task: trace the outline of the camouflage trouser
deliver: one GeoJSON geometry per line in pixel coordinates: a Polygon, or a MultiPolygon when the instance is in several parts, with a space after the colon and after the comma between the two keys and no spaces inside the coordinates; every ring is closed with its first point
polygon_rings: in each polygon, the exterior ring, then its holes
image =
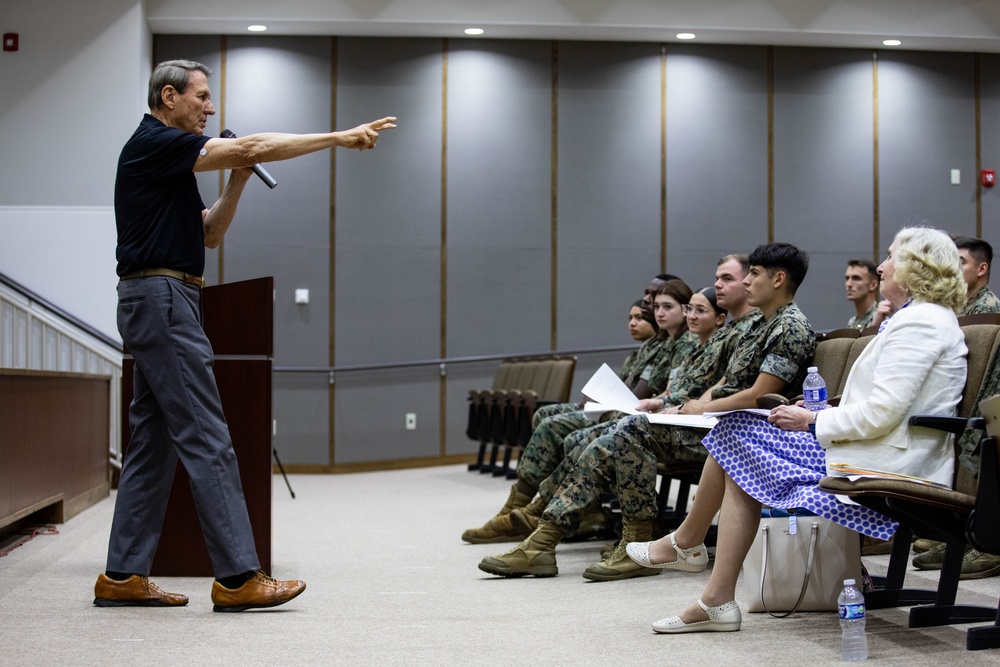
{"type": "MultiPolygon", "coordinates": [[[[572,411],[553,414],[542,419],[534,430],[524,450],[520,455],[516,471],[519,480],[535,489],[555,470],[565,456],[564,438],[578,430],[594,424],[579,411],[572,411]]],[[[557,406],[545,406],[551,408],[557,406]]]]}
{"type": "Polygon", "coordinates": [[[581,411],[581,405],[577,403],[555,403],[557,404],[546,405],[538,408],[532,416],[532,431],[538,428],[541,422],[546,418],[562,414],[577,412],[581,411]]]}
{"type": "Polygon", "coordinates": [[[700,443],[705,430],[653,425],[642,414],[623,418],[588,445],[579,458],[576,465],[563,480],[543,514],[543,519],[557,525],[566,533],[575,533],[580,522],[606,494],[613,493],[619,500],[623,519],[639,521],[650,520],[656,517],[656,465],[658,461],[666,464],[704,461],[708,453],[700,443]]]}
{"type": "MultiPolygon", "coordinates": [[[[519,459],[516,471],[519,480],[538,490],[545,481],[571,453],[574,461],[583,447],[599,434],[604,427],[603,423],[618,415],[618,413],[610,412],[601,417],[602,424],[597,424],[584,416],[583,412],[575,409],[575,404],[557,404],[540,408],[535,414],[543,413],[519,459]],[[590,436],[591,429],[597,430],[590,436]]],[[[547,497],[551,497],[551,489],[547,497]]]]}
{"type": "Polygon", "coordinates": [[[564,438],[563,445],[565,453],[562,460],[551,474],[539,485],[537,492],[546,504],[553,497],[564,479],[576,466],[578,460],[588,445],[613,426],[614,420],[622,413],[610,412],[602,416],[601,423],[576,430],[564,438]]]}

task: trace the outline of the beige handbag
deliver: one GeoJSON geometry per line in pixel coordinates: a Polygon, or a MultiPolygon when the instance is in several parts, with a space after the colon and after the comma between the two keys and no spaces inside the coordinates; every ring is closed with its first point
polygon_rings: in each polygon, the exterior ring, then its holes
{"type": "Polygon", "coordinates": [[[843,586],[843,580],[849,578],[861,581],[860,537],[858,533],[822,517],[799,512],[784,516],[766,516],[762,518],[759,531],[743,564],[744,583],[750,596],[749,612],[766,612],[776,617],[785,617],[796,611],[837,611],[837,597],[843,586]]]}

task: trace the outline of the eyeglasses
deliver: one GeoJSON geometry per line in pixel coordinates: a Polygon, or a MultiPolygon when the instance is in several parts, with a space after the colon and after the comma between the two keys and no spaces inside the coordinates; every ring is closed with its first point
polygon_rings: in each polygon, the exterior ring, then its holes
{"type": "Polygon", "coordinates": [[[703,316],[709,314],[711,311],[701,306],[692,306],[689,304],[685,304],[681,306],[682,312],[686,315],[693,313],[699,316],[703,316]]]}

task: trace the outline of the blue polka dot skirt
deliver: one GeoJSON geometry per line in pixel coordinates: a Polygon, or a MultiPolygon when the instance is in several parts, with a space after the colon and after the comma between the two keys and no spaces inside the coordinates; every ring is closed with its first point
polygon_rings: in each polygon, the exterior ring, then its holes
{"type": "Polygon", "coordinates": [[[710,454],[736,483],[753,498],[768,506],[785,509],[803,508],[865,535],[884,540],[892,536],[898,527],[896,522],[864,506],[841,503],[834,495],[818,490],[818,482],[827,474],[825,451],[811,433],[782,430],[768,422],[766,418],[748,413],[738,412],[724,416],[702,441],[710,454]]]}

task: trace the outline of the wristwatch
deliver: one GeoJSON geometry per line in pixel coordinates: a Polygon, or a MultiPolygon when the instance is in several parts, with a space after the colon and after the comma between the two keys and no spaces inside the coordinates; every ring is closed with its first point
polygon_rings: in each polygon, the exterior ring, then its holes
{"type": "Polygon", "coordinates": [[[817,412],[813,412],[810,422],[808,424],[808,429],[811,434],[815,437],[816,431],[816,424],[817,412]]]}

